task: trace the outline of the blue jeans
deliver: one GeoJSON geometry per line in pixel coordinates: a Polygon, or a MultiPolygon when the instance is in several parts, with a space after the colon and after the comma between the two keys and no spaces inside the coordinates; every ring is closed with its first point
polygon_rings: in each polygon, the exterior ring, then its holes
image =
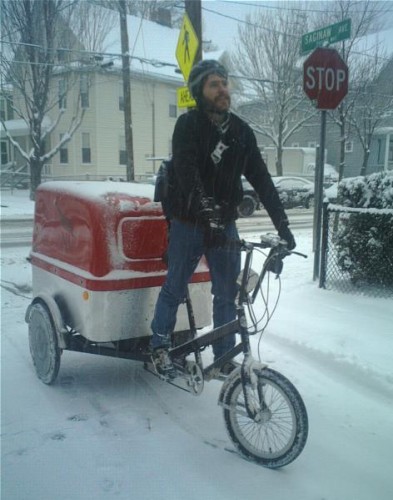
{"type": "MultiPolygon", "coordinates": [[[[159,294],[151,326],[153,333],[151,344],[151,348],[164,347],[171,347],[171,335],[175,328],[178,306],[183,302],[186,295],[187,285],[192,276],[201,257],[205,254],[209,267],[212,284],[213,304],[213,322],[215,328],[236,319],[236,310],[235,299],[238,291],[237,280],[240,270],[240,251],[227,248],[206,248],[204,244],[204,232],[200,227],[173,219],[171,223],[168,251],[168,271],[166,280],[159,294]]],[[[220,357],[235,345],[235,334],[217,340],[213,345],[215,359],[220,357]]],[[[239,238],[235,222],[226,225],[225,232],[228,240],[238,240],[239,238]]]]}

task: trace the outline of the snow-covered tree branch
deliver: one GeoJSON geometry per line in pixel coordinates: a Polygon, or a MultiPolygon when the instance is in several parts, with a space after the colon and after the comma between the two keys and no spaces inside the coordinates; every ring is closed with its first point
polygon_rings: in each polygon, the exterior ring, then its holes
{"type": "Polygon", "coordinates": [[[79,0],[1,0],[1,20],[3,49],[0,62],[1,80],[13,89],[13,106],[15,113],[26,125],[26,130],[29,140],[24,148],[14,136],[9,128],[6,133],[10,141],[27,161],[30,168],[30,183],[32,199],[41,179],[41,174],[43,167],[73,135],[82,122],[85,111],[80,104],[80,98],[75,99],[75,109],[68,123],[64,123],[64,111],[61,103],[65,101],[68,93],[75,85],[80,84],[80,61],[84,62],[84,69],[88,70],[85,62],[93,63],[82,42],[88,40],[88,49],[100,50],[101,39],[110,27],[110,16],[97,17],[101,9],[92,10],[89,3],[79,0]],[[61,123],[66,132],[60,141],[53,141],[55,128],[61,123]],[[88,22],[76,23],[76,19],[86,19],[85,13],[90,11],[88,22]],[[59,80],[63,80],[64,84],[60,91],[59,80]],[[47,140],[51,136],[51,147],[47,140]]]}
{"type": "Polygon", "coordinates": [[[301,89],[301,70],[299,46],[302,34],[307,32],[306,23],[306,17],[297,10],[263,11],[258,10],[253,16],[246,17],[246,25],[239,27],[239,38],[237,51],[233,56],[234,66],[239,73],[249,78],[249,85],[254,95],[255,106],[253,113],[257,115],[244,117],[262,134],[270,139],[277,149],[277,175],[282,175],[283,171],[282,162],[283,148],[286,142],[295,131],[314,114],[314,110],[305,105],[305,98],[301,89]],[[293,118],[295,111],[301,112],[301,119],[292,124],[288,121],[293,118]]]}

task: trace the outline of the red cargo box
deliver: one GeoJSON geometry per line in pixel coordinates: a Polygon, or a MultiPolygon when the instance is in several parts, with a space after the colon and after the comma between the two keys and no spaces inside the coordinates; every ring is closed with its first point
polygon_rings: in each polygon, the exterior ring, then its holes
{"type": "MultiPolygon", "coordinates": [[[[88,339],[98,341],[110,341],[150,335],[150,325],[158,292],[165,279],[166,267],[162,259],[167,245],[167,224],[159,203],[152,202],[153,186],[134,183],[90,182],[61,181],[44,183],[37,190],[31,258],[33,269],[33,292],[35,296],[48,294],[57,302],[65,322],[88,339]]],[[[193,277],[190,289],[198,328],[211,324],[210,278],[205,261],[201,261],[193,277]]],[[[180,306],[176,330],[183,330],[189,328],[185,308],[180,306]]]]}

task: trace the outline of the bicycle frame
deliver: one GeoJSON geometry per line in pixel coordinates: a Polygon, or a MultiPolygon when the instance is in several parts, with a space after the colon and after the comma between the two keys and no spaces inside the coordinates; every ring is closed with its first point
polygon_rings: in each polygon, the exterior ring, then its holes
{"type": "Polygon", "coordinates": [[[288,254],[285,243],[277,237],[273,236],[259,243],[254,243],[243,241],[239,243],[241,251],[246,252],[244,267],[237,302],[237,318],[231,322],[216,328],[202,335],[197,337],[197,333],[191,300],[188,293],[186,299],[187,308],[190,324],[190,328],[193,338],[189,341],[171,349],[170,353],[171,359],[183,358],[194,352],[198,364],[201,368],[205,379],[209,380],[211,373],[242,352],[244,357],[241,367],[241,371],[247,411],[251,418],[255,415],[255,411],[251,408],[250,399],[247,394],[246,386],[253,385],[253,371],[256,367],[262,368],[267,366],[256,361],[252,356],[245,310],[245,304],[249,302],[253,303],[260,288],[267,272],[269,260],[274,256],[288,254]],[[235,333],[240,334],[240,342],[223,356],[205,368],[202,364],[201,351],[218,339],[235,333]],[[251,297],[248,297],[247,286],[251,263],[251,259],[254,248],[270,248],[269,254],[263,265],[256,287],[251,297]]]}

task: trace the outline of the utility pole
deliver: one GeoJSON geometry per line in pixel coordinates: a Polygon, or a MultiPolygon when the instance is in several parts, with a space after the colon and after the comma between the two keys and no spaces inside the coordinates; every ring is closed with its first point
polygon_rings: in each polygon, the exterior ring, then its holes
{"type": "Polygon", "coordinates": [[[202,25],[201,4],[201,0],[185,0],[185,11],[189,18],[197,36],[199,41],[198,49],[194,60],[194,64],[198,63],[202,58],[202,25]]]}
{"type": "Polygon", "coordinates": [[[124,108],[125,143],[127,156],[126,173],[127,181],[129,182],[135,180],[134,169],[133,146],[132,120],[131,105],[130,63],[129,50],[129,42],[127,24],[126,0],[118,0],[119,13],[120,17],[121,44],[122,58],[122,72],[123,86],[124,108]]]}

